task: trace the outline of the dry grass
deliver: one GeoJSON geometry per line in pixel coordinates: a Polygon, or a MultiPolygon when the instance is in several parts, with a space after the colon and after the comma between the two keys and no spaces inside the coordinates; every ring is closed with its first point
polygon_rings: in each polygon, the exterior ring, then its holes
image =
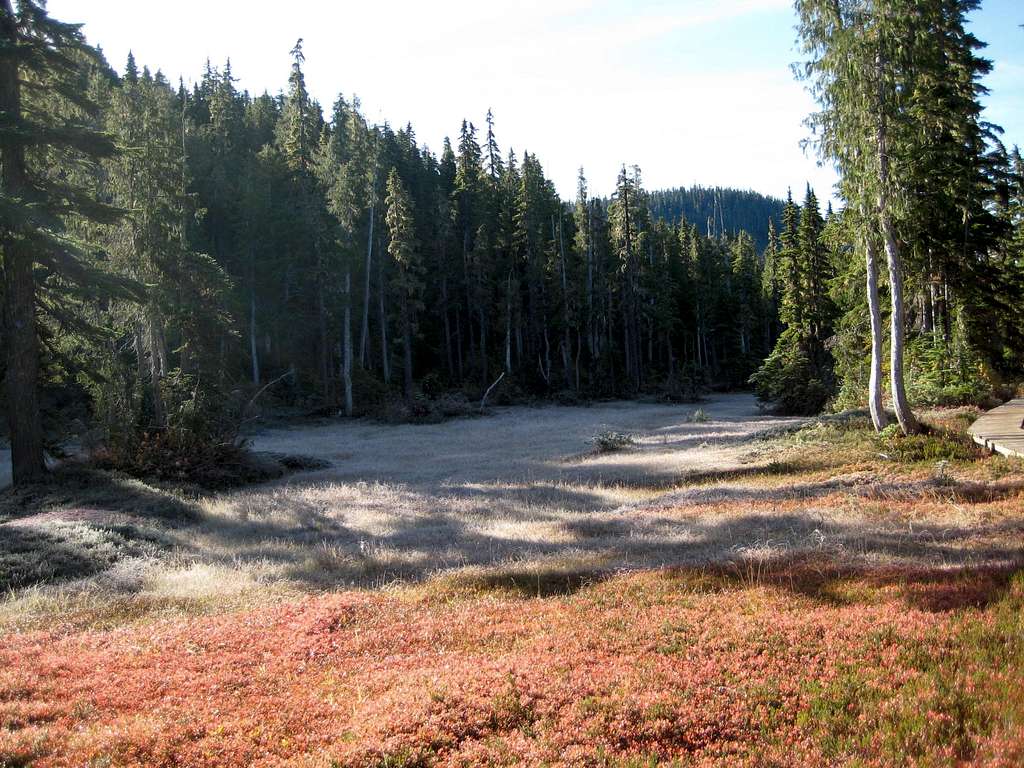
{"type": "MultiPolygon", "coordinates": [[[[37,626],[56,619],[88,620],[90,605],[100,623],[157,613],[216,611],[338,587],[375,588],[453,574],[572,572],[589,573],[779,557],[808,552],[874,565],[1004,565],[1020,560],[1022,488],[1018,465],[1002,460],[957,460],[938,469],[934,461],[899,463],[886,458],[856,419],[831,419],[795,432],[801,421],[764,417],[747,396],[721,396],[703,405],[705,420],[694,420],[690,407],[615,403],[585,408],[505,408],[491,418],[413,427],[346,422],[264,433],[254,443],[260,451],[317,456],[331,466],[246,490],[188,498],[129,479],[86,473],[0,504],[1,531],[0,582],[11,592],[0,603],[0,626],[37,626]],[[637,443],[626,452],[594,453],[592,435],[607,430],[635,434],[637,443]]],[[[947,424],[966,420],[945,414],[947,424]]]]}

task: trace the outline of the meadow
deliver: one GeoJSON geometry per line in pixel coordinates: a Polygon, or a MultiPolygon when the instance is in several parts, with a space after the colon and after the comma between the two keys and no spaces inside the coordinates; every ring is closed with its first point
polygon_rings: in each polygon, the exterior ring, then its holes
{"type": "Polygon", "coordinates": [[[1017,765],[1024,757],[1024,641],[1022,559],[1024,482],[1019,461],[985,455],[963,436],[975,411],[955,409],[925,413],[931,434],[909,438],[875,437],[861,413],[787,420],[760,413],[749,395],[720,395],[694,406],[622,403],[499,409],[489,416],[426,426],[324,421],[261,432],[252,441],[257,451],[313,456],[329,464],[257,486],[217,493],[147,483],[112,473],[69,467],[46,485],[5,493],[0,510],[0,573],[6,593],[0,609],[0,765],[355,765],[1017,765]]]}

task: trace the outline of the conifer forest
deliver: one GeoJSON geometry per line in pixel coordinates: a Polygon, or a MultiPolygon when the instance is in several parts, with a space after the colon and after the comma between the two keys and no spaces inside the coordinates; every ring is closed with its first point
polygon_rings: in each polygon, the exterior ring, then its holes
{"type": "Polygon", "coordinates": [[[623,165],[609,200],[591,197],[582,168],[574,199],[560,199],[536,154],[514,151],[491,113],[464,120],[440,149],[420,145],[413,125],[370,124],[354,97],[321,106],[307,92],[301,39],[278,94],[238,92],[229,59],[207,68],[190,89],[131,57],[114,67],[80,35],[30,2],[5,9],[6,39],[20,42],[6,60],[5,201],[6,398],[19,475],[35,474],[54,420],[94,423],[112,446],[140,431],[174,429],[198,418],[216,424],[240,396],[270,385],[269,397],[307,410],[352,415],[377,412],[398,396],[414,414],[431,397],[458,390],[476,399],[503,373],[499,397],[600,398],[653,394],[691,400],[703,389],[756,387],[759,395],[789,413],[816,413],[830,403],[864,402],[871,370],[871,321],[891,312],[906,386],[919,402],[981,402],[994,384],[1021,374],[1022,159],[979,114],[980,78],[990,67],[961,20],[972,3],[936,4],[914,20],[891,13],[892,24],[943,25],[941,34],[921,38],[928,58],[886,61],[874,115],[851,114],[845,90],[866,87],[836,68],[825,7],[801,2],[809,78],[823,106],[812,119],[822,152],[844,171],[842,210],[823,209],[814,189],[792,190],[784,203],[752,193],[703,189],[649,192],[639,167],[623,165]],[[890,122],[884,183],[865,157],[877,155],[867,118],[890,122]],[[878,296],[865,295],[865,251],[878,296]],[[890,263],[887,281],[875,275],[883,251],[890,263]],[[913,96],[888,104],[886,88],[913,96]]]}
{"type": "MultiPolygon", "coordinates": [[[[678,30],[773,12],[793,31],[792,74],[811,107],[792,140],[838,179],[834,187],[737,188],[708,180],[655,189],[628,156],[607,179],[580,167],[574,190],[557,187],[541,156],[503,127],[501,106],[469,99],[439,146],[419,138],[414,113],[399,125],[374,117],[351,91],[322,104],[311,92],[312,45],[288,39],[277,88],[250,92],[226,48],[182,76],[136,51],[113,62],[91,37],[89,3],[76,19],[55,18],[44,0],[0,1],[0,765],[354,766],[511,765],[961,765],[1014,766],[1024,761],[1021,511],[1024,506],[1024,162],[1013,131],[992,121],[997,68],[973,19],[994,12],[1024,40],[1024,12],[998,0],[800,0],[705,10],[678,30]]],[[[600,134],[604,127],[538,115],[546,130],[600,134]]],[[[386,45],[387,30],[364,29],[406,68],[416,62],[386,45]]],[[[608,108],[637,111],[637,143],[645,141],[642,99],[608,108]]],[[[601,52],[578,74],[601,82],[601,52]]],[[[686,120],[718,119],[694,99],[686,120]]],[[[752,143],[761,127],[756,103],[746,120],[752,143]]],[[[267,14],[240,10],[252,24],[271,24],[267,14]]]]}

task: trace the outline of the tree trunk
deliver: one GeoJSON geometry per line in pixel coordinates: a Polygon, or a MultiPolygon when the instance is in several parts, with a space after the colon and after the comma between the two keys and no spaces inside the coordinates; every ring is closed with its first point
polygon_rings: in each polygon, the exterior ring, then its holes
{"type": "Polygon", "coordinates": [[[883,215],[882,220],[890,283],[891,307],[890,332],[890,376],[894,410],[903,432],[908,435],[916,433],[921,429],[908,403],[905,388],[903,364],[904,350],[904,309],[902,289],[902,270],[899,252],[888,216],[883,215]]]}
{"type": "Polygon", "coordinates": [[[159,428],[166,426],[166,415],[162,395],[161,381],[164,371],[162,367],[163,357],[161,353],[162,341],[162,334],[159,328],[159,322],[155,312],[151,312],[147,320],[149,343],[148,342],[150,356],[149,363],[150,386],[154,412],[154,425],[159,428]]]}
{"type": "Polygon", "coordinates": [[[259,386],[259,349],[256,343],[256,290],[254,286],[249,290],[249,354],[252,358],[253,386],[259,386]]]}
{"type": "Polygon", "coordinates": [[[371,300],[371,280],[372,252],[375,212],[375,206],[371,203],[369,214],[367,249],[365,264],[364,297],[360,344],[360,365],[365,368],[368,338],[369,307],[371,300]]]}
{"type": "Polygon", "coordinates": [[[630,329],[628,317],[624,311],[623,316],[623,343],[625,372],[627,380],[632,381],[632,346],[630,336],[630,329]]]}
{"type": "Polygon", "coordinates": [[[581,388],[580,358],[582,347],[582,341],[579,330],[577,327],[576,340],[576,351],[574,363],[575,383],[575,389],[578,393],[581,388]]]}
{"type": "Polygon", "coordinates": [[[551,368],[550,347],[546,317],[544,318],[543,327],[544,355],[543,377],[549,388],[550,386],[551,368]]]}
{"type": "Polygon", "coordinates": [[[463,286],[465,290],[465,297],[467,314],[466,319],[467,332],[469,345],[468,352],[468,368],[471,376],[473,368],[478,360],[474,334],[475,308],[472,271],[469,264],[469,255],[468,240],[469,236],[468,229],[463,232],[462,246],[463,286]]]}
{"type": "Polygon", "coordinates": [[[461,383],[464,375],[463,354],[463,349],[461,327],[461,313],[460,302],[456,302],[455,309],[455,330],[457,361],[457,369],[458,379],[461,383]]]}
{"type": "Polygon", "coordinates": [[[443,276],[441,282],[442,311],[446,358],[447,368],[450,379],[454,379],[455,374],[450,323],[449,314],[449,303],[447,287],[447,276],[443,276]]]}
{"type": "Polygon", "coordinates": [[[411,402],[413,398],[413,376],[412,335],[411,322],[409,316],[408,306],[404,306],[402,313],[403,339],[403,383],[404,395],[407,402],[411,402]]]}
{"type": "Polygon", "coordinates": [[[12,478],[15,485],[36,480],[44,474],[43,441],[37,392],[39,367],[35,314],[35,288],[30,255],[8,242],[4,243],[5,337],[8,352],[6,382],[9,430],[12,453],[12,478]]]}
{"type": "Polygon", "coordinates": [[[572,350],[569,300],[564,242],[564,236],[561,215],[559,215],[557,234],[558,238],[560,259],[563,314],[563,339],[562,343],[563,349],[562,353],[565,383],[567,389],[573,388],[573,384],[571,364],[572,350]]]}
{"type": "Polygon", "coordinates": [[[905,388],[903,365],[904,341],[904,309],[902,283],[902,266],[894,229],[888,208],[889,163],[886,143],[887,139],[885,115],[883,111],[879,117],[877,137],[879,164],[879,175],[878,214],[887,259],[890,284],[891,310],[890,327],[890,379],[894,409],[904,434],[912,434],[919,432],[919,425],[908,403],[905,388]]]}
{"type": "Polygon", "coordinates": [[[351,287],[351,267],[346,265],[344,281],[343,341],[342,356],[342,368],[341,373],[344,392],[344,400],[343,405],[345,415],[349,417],[353,416],[353,384],[352,380],[353,358],[353,345],[351,323],[352,294],[351,287]]]}
{"type": "MultiPolygon", "coordinates": [[[[326,272],[321,263],[318,267],[317,282],[317,297],[318,319],[320,342],[320,373],[322,380],[321,390],[323,401],[325,405],[331,401],[331,378],[332,362],[331,357],[332,353],[328,340],[328,327],[327,310],[324,292],[324,285],[326,278],[326,272]]],[[[319,255],[316,261],[321,262],[321,257],[319,255]]]]}
{"type": "Polygon", "coordinates": [[[512,274],[510,270],[507,280],[506,301],[506,318],[505,341],[505,372],[511,374],[512,369],[511,347],[512,333],[512,274]]]}
{"type": "MultiPolygon", "coordinates": [[[[16,485],[39,480],[45,473],[44,449],[38,399],[39,353],[35,311],[35,287],[32,256],[5,225],[0,225],[0,247],[3,253],[4,307],[4,338],[7,349],[6,383],[8,420],[12,453],[12,481],[16,485]]],[[[29,187],[25,166],[24,147],[16,137],[0,133],[0,154],[2,158],[2,191],[7,198],[17,199],[26,195],[29,187]]],[[[0,57],[0,112],[10,119],[20,118],[20,92],[18,68],[14,55],[9,51],[6,56],[0,57]]],[[[3,0],[0,30],[6,44],[12,45],[16,35],[14,16],[9,0],[3,0]]]]}
{"type": "MultiPolygon", "coordinates": [[[[522,322],[518,322],[515,326],[516,356],[515,358],[521,366],[524,358],[524,346],[522,322]]],[[[521,321],[521,311],[518,315],[521,321]]]]}
{"type": "Polygon", "coordinates": [[[148,364],[146,361],[146,355],[145,344],[143,338],[143,327],[141,323],[136,323],[133,329],[133,336],[136,359],[136,374],[139,381],[145,380],[148,375],[148,364]]]}
{"type": "Polygon", "coordinates": [[[480,364],[481,386],[485,388],[488,384],[488,370],[487,359],[486,336],[486,315],[481,303],[478,310],[480,339],[480,364]]]}
{"type": "Polygon", "coordinates": [[[382,259],[378,259],[378,281],[380,337],[383,373],[385,384],[390,384],[391,375],[390,370],[390,356],[387,335],[387,318],[385,304],[385,288],[383,278],[382,259]]]}
{"type": "Polygon", "coordinates": [[[878,285],[877,248],[872,234],[868,233],[864,238],[867,274],[867,298],[870,318],[871,336],[871,366],[868,399],[872,422],[878,432],[888,425],[888,416],[884,409],[882,397],[882,381],[883,335],[878,285]]]}

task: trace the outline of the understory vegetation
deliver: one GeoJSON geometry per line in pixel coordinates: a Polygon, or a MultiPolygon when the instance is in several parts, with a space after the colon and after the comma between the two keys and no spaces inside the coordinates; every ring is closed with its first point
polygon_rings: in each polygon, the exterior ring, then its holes
{"type": "Polygon", "coordinates": [[[0,732],[0,753],[7,764],[56,765],[66,760],[117,764],[422,766],[438,764],[603,765],[905,765],[1018,765],[1023,755],[1024,712],[1016,693],[1024,682],[1024,583],[1006,570],[857,572],[811,559],[774,564],[751,576],[741,568],[657,571],[590,581],[538,598],[507,587],[433,584],[392,594],[354,593],[315,598],[286,606],[188,621],[173,620],[113,633],[92,630],[57,637],[37,632],[11,638],[3,645],[0,671],[5,726],[0,732]]]}

